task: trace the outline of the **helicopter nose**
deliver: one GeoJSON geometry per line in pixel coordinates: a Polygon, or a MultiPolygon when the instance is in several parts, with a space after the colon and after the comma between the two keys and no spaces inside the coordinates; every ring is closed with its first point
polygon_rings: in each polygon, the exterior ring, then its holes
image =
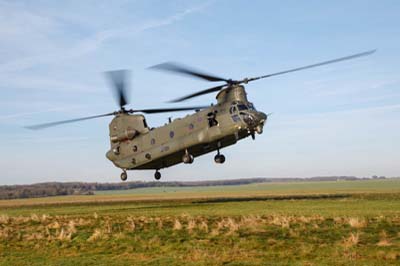
{"type": "Polygon", "coordinates": [[[262,131],[262,128],[264,124],[267,119],[267,115],[265,113],[254,111],[250,112],[249,112],[243,115],[243,118],[249,129],[249,130],[254,131],[254,130],[258,131],[262,131]]]}
{"type": "Polygon", "coordinates": [[[255,131],[259,134],[262,134],[263,130],[263,128],[266,122],[268,117],[269,116],[262,112],[257,112],[256,117],[257,123],[255,127],[255,131]]]}
{"type": "Polygon", "coordinates": [[[264,123],[267,119],[268,116],[264,113],[262,112],[258,112],[257,115],[259,122],[264,123]]]}

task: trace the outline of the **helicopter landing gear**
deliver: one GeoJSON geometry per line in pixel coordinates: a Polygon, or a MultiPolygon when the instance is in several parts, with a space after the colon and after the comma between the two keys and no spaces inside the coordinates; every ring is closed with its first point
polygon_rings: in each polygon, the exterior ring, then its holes
{"type": "Polygon", "coordinates": [[[225,156],[221,154],[217,154],[214,158],[215,163],[222,164],[225,162],[225,156]]]}
{"type": "Polygon", "coordinates": [[[218,149],[217,154],[214,158],[215,163],[222,164],[225,162],[225,156],[221,154],[220,153],[218,149]]]}
{"type": "Polygon", "coordinates": [[[122,181],[126,181],[128,176],[127,177],[127,173],[124,169],[123,171],[120,176],[120,177],[122,181]]]}
{"type": "Polygon", "coordinates": [[[161,174],[158,169],[157,171],[156,169],[155,175],[154,173],[154,177],[157,181],[158,180],[161,178],[161,174]]]}
{"type": "Polygon", "coordinates": [[[182,158],[183,163],[188,164],[189,164],[193,163],[194,159],[193,155],[192,155],[187,151],[189,150],[185,150],[185,153],[182,158]]]}

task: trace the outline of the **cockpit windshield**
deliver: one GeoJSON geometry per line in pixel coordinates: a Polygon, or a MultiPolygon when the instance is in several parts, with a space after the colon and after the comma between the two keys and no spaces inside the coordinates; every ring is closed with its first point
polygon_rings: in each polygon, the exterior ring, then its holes
{"type": "Polygon", "coordinates": [[[245,105],[243,104],[238,104],[237,106],[239,111],[246,110],[250,109],[245,105]]]}
{"type": "Polygon", "coordinates": [[[251,110],[255,111],[256,110],[253,104],[249,102],[245,103],[239,102],[233,102],[233,103],[229,110],[231,114],[242,111],[251,110]]]}

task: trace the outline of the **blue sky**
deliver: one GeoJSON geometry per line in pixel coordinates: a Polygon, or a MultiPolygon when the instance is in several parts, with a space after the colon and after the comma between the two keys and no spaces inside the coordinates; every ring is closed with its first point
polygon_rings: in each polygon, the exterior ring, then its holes
{"type": "MultiPolygon", "coordinates": [[[[164,180],[190,180],[253,177],[301,177],[323,175],[346,175],[369,176],[373,175],[400,176],[400,143],[399,139],[400,97],[400,1],[241,1],[0,1],[0,125],[1,167],[0,184],[31,183],[49,181],[84,181],[108,182],[119,181],[120,170],[104,157],[109,147],[108,132],[109,119],[105,118],[36,131],[25,130],[23,126],[32,124],[109,112],[118,109],[102,72],[108,70],[126,68],[132,70],[131,106],[136,108],[169,107],[166,101],[210,86],[207,82],[146,70],[147,67],[166,61],[178,61],[225,77],[238,78],[265,74],[376,48],[378,52],[371,56],[337,64],[254,82],[247,85],[248,96],[258,109],[267,113],[273,112],[263,135],[257,136],[256,141],[248,139],[224,150],[227,160],[224,165],[214,165],[213,153],[196,159],[193,165],[180,165],[162,171],[164,180]]],[[[129,180],[153,180],[153,171],[130,171],[129,180]]],[[[204,105],[215,101],[214,95],[206,95],[179,105],[204,105]]],[[[150,126],[165,124],[169,114],[147,116],[150,126]]],[[[185,114],[173,113],[173,118],[185,114]]]]}

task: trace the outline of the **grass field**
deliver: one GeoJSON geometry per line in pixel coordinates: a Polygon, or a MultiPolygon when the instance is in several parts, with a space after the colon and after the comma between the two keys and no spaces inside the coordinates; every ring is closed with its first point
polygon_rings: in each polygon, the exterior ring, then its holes
{"type": "Polygon", "coordinates": [[[400,265],[400,180],[372,180],[365,181],[266,183],[239,186],[167,188],[152,188],[118,191],[104,191],[92,196],[74,196],[0,201],[0,265],[400,265]]]}

